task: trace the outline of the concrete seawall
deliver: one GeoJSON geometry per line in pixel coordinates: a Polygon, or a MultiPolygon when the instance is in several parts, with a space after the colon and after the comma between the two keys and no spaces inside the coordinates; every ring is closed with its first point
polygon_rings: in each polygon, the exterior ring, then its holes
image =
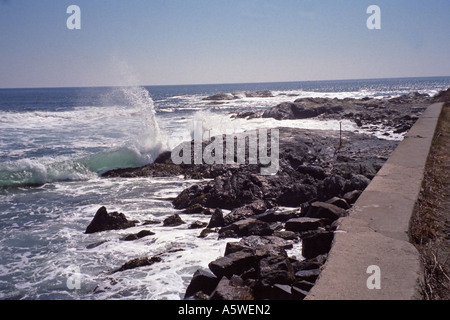
{"type": "Polygon", "coordinates": [[[340,219],[328,259],[316,283],[307,296],[306,300],[400,300],[421,299],[419,285],[422,278],[422,269],[419,251],[409,242],[408,233],[409,223],[421,188],[425,166],[443,103],[435,103],[428,107],[407,134],[353,206],[348,217],[340,219]]]}

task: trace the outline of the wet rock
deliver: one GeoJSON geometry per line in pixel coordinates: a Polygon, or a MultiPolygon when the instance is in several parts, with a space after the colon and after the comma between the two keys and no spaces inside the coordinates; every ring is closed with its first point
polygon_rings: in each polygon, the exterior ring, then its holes
{"type": "Polygon", "coordinates": [[[162,261],[162,257],[155,256],[153,257],[136,258],[134,259],[129,261],[113,272],[113,273],[127,270],[139,267],[148,266],[149,266],[157,262],[158,262],[162,261]]]}
{"type": "Polygon", "coordinates": [[[198,237],[199,238],[203,238],[207,237],[210,233],[214,233],[216,232],[212,229],[210,228],[206,228],[202,230],[198,237]]]}
{"type": "Polygon", "coordinates": [[[127,241],[131,241],[135,240],[140,239],[147,236],[154,235],[155,233],[149,230],[143,230],[135,234],[130,234],[126,236],[123,240],[127,241]]]}
{"type": "Polygon", "coordinates": [[[129,228],[135,226],[136,222],[127,220],[127,219],[123,213],[115,212],[108,213],[107,210],[103,205],[96,213],[93,219],[86,229],[85,233],[88,234],[109,230],[116,230],[129,228]]]}
{"type": "Polygon", "coordinates": [[[206,227],[208,224],[208,223],[200,221],[197,221],[193,222],[193,223],[189,225],[189,229],[197,229],[206,227]]]}
{"type": "Polygon", "coordinates": [[[101,245],[106,242],[108,242],[108,240],[103,240],[87,245],[86,248],[88,249],[92,249],[101,245]]]}
{"type": "Polygon", "coordinates": [[[175,214],[168,217],[169,218],[164,219],[163,224],[165,226],[177,226],[185,223],[178,214],[175,214]]]}

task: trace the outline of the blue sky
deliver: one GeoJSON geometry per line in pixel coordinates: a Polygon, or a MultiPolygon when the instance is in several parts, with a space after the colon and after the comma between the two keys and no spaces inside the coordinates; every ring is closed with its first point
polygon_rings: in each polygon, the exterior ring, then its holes
{"type": "Polygon", "coordinates": [[[425,76],[450,76],[450,40],[450,1],[444,0],[236,0],[0,0],[0,87],[26,87],[144,85],[292,81],[425,76]],[[381,30],[370,30],[366,27],[367,9],[373,3],[381,8],[381,30]],[[65,12],[69,5],[78,5],[81,10],[81,30],[69,30],[65,24],[70,15],[65,12]]]}

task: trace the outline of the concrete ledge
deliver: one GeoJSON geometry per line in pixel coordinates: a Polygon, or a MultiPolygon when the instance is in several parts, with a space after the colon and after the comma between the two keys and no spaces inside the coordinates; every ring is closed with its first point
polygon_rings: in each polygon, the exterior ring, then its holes
{"type": "Polygon", "coordinates": [[[443,103],[437,103],[429,106],[420,117],[353,206],[349,216],[338,220],[338,227],[328,259],[316,283],[307,296],[306,300],[355,300],[378,299],[389,300],[420,299],[419,282],[423,276],[419,252],[409,241],[408,234],[409,223],[421,188],[425,166],[443,103]],[[373,273],[367,273],[367,268],[372,265],[379,266],[381,289],[369,289],[366,282],[373,273]]]}

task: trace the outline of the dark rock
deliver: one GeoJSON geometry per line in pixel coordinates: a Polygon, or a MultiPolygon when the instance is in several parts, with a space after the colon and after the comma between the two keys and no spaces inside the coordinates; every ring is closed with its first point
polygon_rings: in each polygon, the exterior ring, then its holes
{"type": "Polygon", "coordinates": [[[298,173],[299,172],[305,174],[307,174],[315,178],[322,180],[326,177],[326,174],[323,168],[317,166],[301,165],[297,168],[298,173]]]}
{"type": "Polygon", "coordinates": [[[226,300],[230,301],[241,300],[254,300],[253,292],[248,286],[244,285],[244,281],[238,276],[234,275],[229,279],[223,276],[217,286],[211,295],[210,300],[226,300]]]}
{"type": "Polygon", "coordinates": [[[368,178],[363,175],[359,174],[353,174],[352,172],[349,179],[345,182],[345,186],[344,187],[343,192],[348,192],[352,190],[363,190],[369,185],[370,181],[368,178]]]}
{"type": "Polygon", "coordinates": [[[154,163],[171,163],[171,151],[165,151],[161,153],[160,153],[154,161],[154,163]]]}
{"type": "Polygon", "coordinates": [[[312,235],[307,236],[302,239],[302,256],[308,259],[313,258],[319,255],[323,254],[328,253],[331,248],[334,236],[333,232],[319,232],[312,235]]]}
{"type": "Polygon", "coordinates": [[[217,101],[226,100],[234,100],[239,98],[239,97],[233,94],[229,93],[222,93],[224,92],[213,95],[202,99],[205,100],[217,101]]]}
{"type": "Polygon", "coordinates": [[[303,119],[307,118],[316,117],[325,112],[326,112],[326,108],[319,106],[311,106],[297,102],[284,102],[264,112],[262,115],[263,118],[273,118],[278,120],[295,119],[303,119]]]}
{"type": "Polygon", "coordinates": [[[209,272],[204,270],[198,269],[194,274],[189,285],[186,290],[184,298],[187,298],[193,296],[200,291],[207,295],[211,295],[211,294],[216,287],[219,282],[218,278],[209,272]]]}
{"type": "Polygon", "coordinates": [[[223,224],[225,225],[229,225],[235,222],[249,218],[253,216],[254,214],[253,210],[248,206],[245,206],[234,209],[224,217],[223,218],[223,224]]]}
{"type": "Polygon", "coordinates": [[[135,226],[136,222],[127,220],[127,219],[123,213],[115,212],[108,213],[105,207],[101,207],[96,213],[93,219],[86,229],[85,233],[87,234],[109,230],[115,230],[124,229],[135,226]]]}
{"type": "Polygon", "coordinates": [[[109,240],[101,240],[101,241],[90,244],[86,246],[87,249],[91,249],[99,246],[108,241],[109,240]]]}
{"type": "Polygon", "coordinates": [[[143,230],[135,234],[132,234],[128,235],[123,239],[126,241],[130,241],[139,239],[147,236],[154,235],[155,233],[149,230],[143,230]]]}
{"type": "Polygon", "coordinates": [[[293,267],[295,272],[307,270],[319,269],[323,266],[324,262],[318,261],[319,260],[315,258],[305,259],[301,261],[295,260],[297,261],[292,262],[293,267]]]}
{"type": "Polygon", "coordinates": [[[204,209],[202,205],[198,204],[194,204],[189,207],[183,210],[183,213],[202,213],[204,209]]]}
{"type": "Polygon", "coordinates": [[[219,278],[225,277],[230,278],[233,274],[238,275],[242,274],[247,270],[253,267],[256,261],[255,256],[250,252],[242,251],[238,251],[229,254],[223,257],[221,257],[209,263],[209,267],[212,272],[219,278]]]}
{"type": "Polygon", "coordinates": [[[270,292],[270,299],[273,300],[295,300],[295,298],[292,293],[292,288],[290,285],[282,284],[274,284],[271,289],[270,292]]]}
{"type": "Polygon", "coordinates": [[[347,211],[335,205],[329,203],[317,201],[311,204],[306,214],[306,217],[315,218],[323,218],[328,219],[332,221],[334,221],[338,219],[347,215],[347,211]]]}
{"type": "Polygon", "coordinates": [[[259,247],[270,246],[278,248],[288,249],[292,248],[292,242],[288,241],[276,236],[257,236],[253,235],[251,236],[244,237],[238,242],[243,246],[251,248],[256,249],[259,247]]]}
{"type": "Polygon", "coordinates": [[[291,284],[295,279],[295,275],[291,264],[287,256],[279,255],[270,255],[263,258],[259,261],[258,274],[258,285],[264,287],[271,286],[275,284],[291,284]]]}
{"type": "Polygon", "coordinates": [[[277,207],[266,210],[264,213],[254,216],[254,218],[262,221],[269,222],[283,222],[295,217],[297,213],[296,211],[291,210],[285,211],[287,210],[281,210],[281,209],[277,207]]]}
{"type": "Polygon", "coordinates": [[[254,219],[250,218],[249,219],[241,220],[235,222],[231,224],[221,228],[219,231],[219,238],[234,237],[241,237],[253,235],[259,235],[263,236],[267,235],[271,235],[273,232],[268,223],[254,219]]]}
{"type": "Polygon", "coordinates": [[[301,280],[309,282],[314,283],[320,274],[320,269],[312,269],[310,270],[304,270],[298,271],[295,273],[295,277],[299,280],[301,280]]]}
{"type": "Polygon", "coordinates": [[[142,258],[137,258],[130,261],[121,266],[121,267],[113,272],[118,272],[127,270],[139,267],[152,265],[154,263],[162,261],[161,257],[155,256],[150,258],[146,257],[142,258]]]}
{"type": "Polygon", "coordinates": [[[197,221],[193,222],[193,223],[189,225],[189,229],[197,229],[206,227],[208,224],[206,222],[197,221]]]}
{"type": "Polygon", "coordinates": [[[206,228],[202,230],[198,237],[199,238],[203,238],[207,237],[208,234],[216,232],[212,229],[210,228],[206,228]]]}
{"type": "Polygon", "coordinates": [[[294,232],[290,231],[274,231],[273,236],[276,236],[285,240],[295,240],[298,238],[298,234],[294,232]]]}
{"type": "Polygon", "coordinates": [[[313,286],[314,286],[314,282],[310,282],[305,280],[299,280],[294,282],[293,287],[295,287],[306,292],[310,291],[313,286]]]}
{"type": "Polygon", "coordinates": [[[304,290],[294,285],[293,287],[292,285],[292,293],[295,298],[293,299],[298,300],[302,300],[308,295],[308,291],[306,290],[304,290]]]}
{"type": "Polygon", "coordinates": [[[322,192],[323,194],[326,198],[330,198],[334,196],[342,194],[344,190],[346,182],[346,179],[339,175],[333,175],[328,177],[323,180],[323,188],[322,192]]]}
{"type": "Polygon", "coordinates": [[[163,224],[165,226],[177,226],[185,223],[178,214],[175,214],[168,217],[169,218],[164,219],[163,224]]]}
{"type": "Polygon", "coordinates": [[[285,228],[287,231],[300,232],[306,231],[313,230],[317,229],[321,224],[321,220],[316,218],[302,217],[298,218],[294,218],[287,221],[285,225],[285,228]]]}
{"type": "Polygon", "coordinates": [[[160,224],[158,223],[160,223],[160,221],[154,220],[147,220],[143,222],[142,225],[160,224]]]}
{"type": "Polygon", "coordinates": [[[350,207],[350,206],[346,200],[338,197],[334,197],[324,202],[331,204],[332,204],[345,210],[349,209],[350,207]]]}
{"type": "Polygon", "coordinates": [[[344,199],[350,204],[352,204],[356,202],[356,201],[362,193],[362,190],[355,190],[348,192],[344,194],[344,199]]]}

